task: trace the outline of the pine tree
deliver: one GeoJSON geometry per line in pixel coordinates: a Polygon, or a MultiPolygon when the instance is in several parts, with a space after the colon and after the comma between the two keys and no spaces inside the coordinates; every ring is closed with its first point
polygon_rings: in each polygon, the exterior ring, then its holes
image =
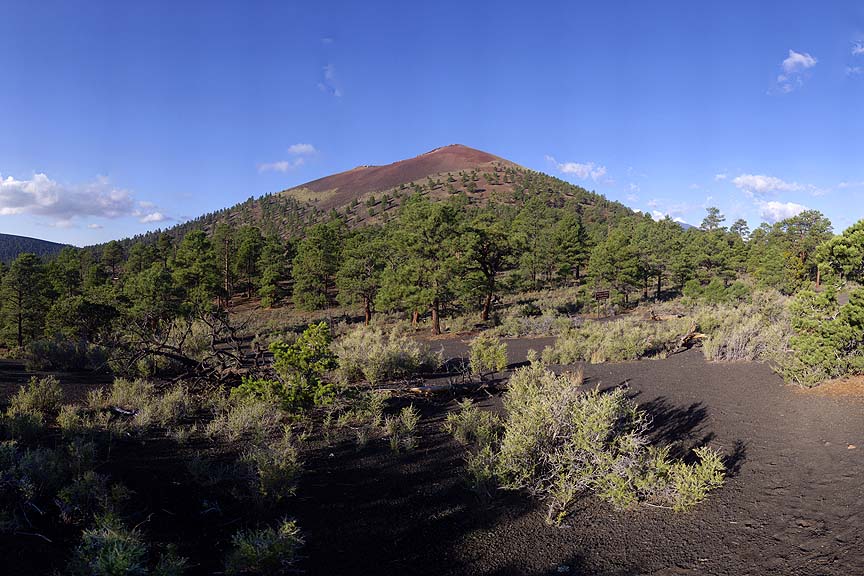
{"type": "Polygon", "coordinates": [[[341,255],[345,232],[345,225],[341,219],[332,219],[327,222],[314,225],[307,230],[306,237],[299,243],[296,256],[293,261],[292,275],[294,283],[293,296],[295,305],[299,308],[307,310],[321,309],[332,304],[332,292],[335,285],[335,277],[341,262],[341,255]]]}
{"type": "Polygon", "coordinates": [[[390,257],[390,248],[384,228],[376,225],[359,229],[346,240],[343,251],[343,259],[336,278],[340,301],[347,306],[359,301],[363,304],[364,323],[368,326],[371,319],[375,300],[381,287],[382,276],[390,257]]]}
{"type": "Polygon", "coordinates": [[[21,347],[43,335],[45,317],[49,304],[47,285],[44,266],[37,256],[31,253],[21,253],[11,264],[8,270],[3,276],[0,286],[0,301],[3,305],[0,309],[0,328],[5,341],[21,347]]]}

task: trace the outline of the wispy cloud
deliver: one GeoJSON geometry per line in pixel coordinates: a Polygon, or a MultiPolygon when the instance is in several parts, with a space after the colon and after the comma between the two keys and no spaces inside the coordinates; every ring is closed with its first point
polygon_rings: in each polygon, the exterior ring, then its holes
{"type": "Polygon", "coordinates": [[[846,66],[846,76],[854,76],[861,75],[864,71],[864,67],[860,66],[846,66]]]}
{"type": "Polygon", "coordinates": [[[317,85],[319,90],[335,97],[341,97],[343,94],[342,90],[338,81],[335,65],[329,63],[322,68],[322,78],[317,85]]]}
{"type": "Polygon", "coordinates": [[[838,184],[836,188],[843,189],[856,188],[860,187],[864,187],[864,181],[843,181],[838,184]]]}
{"type": "Polygon", "coordinates": [[[784,59],[781,64],[782,73],[776,79],[778,89],[783,93],[789,93],[802,86],[807,71],[816,66],[818,60],[808,53],[800,53],[790,49],[787,58],[784,59]]]}
{"type": "Polygon", "coordinates": [[[851,50],[851,54],[856,56],[860,55],[864,55],[864,42],[859,41],[854,43],[851,50]]]}
{"type": "MultiPolygon", "coordinates": [[[[154,203],[144,201],[136,202],[131,191],[113,186],[107,177],[101,176],[88,183],[70,185],[59,182],[42,173],[36,173],[29,179],[17,179],[11,176],[0,178],[0,216],[28,214],[47,218],[52,226],[63,227],[72,227],[78,218],[93,217],[111,219],[126,217],[143,218],[154,212],[144,213],[141,208],[155,208],[154,203]]],[[[163,219],[169,218],[160,213],[163,219]]]]}
{"type": "Polygon", "coordinates": [[[795,216],[808,209],[806,206],[792,202],[764,201],[759,200],[756,204],[760,211],[760,217],[764,220],[772,224],[785,219],[795,216]]]}
{"type": "Polygon", "coordinates": [[[292,155],[301,156],[306,156],[315,154],[317,151],[315,147],[311,144],[305,143],[296,143],[288,147],[288,153],[292,155]]]}
{"type": "Polygon", "coordinates": [[[306,143],[297,143],[287,147],[287,153],[291,158],[272,162],[259,164],[258,169],[259,173],[270,172],[279,172],[283,173],[291,171],[304,165],[307,157],[315,155],[319,152],[312,144],[306,143]]]}
{"type": "Polygon", "coordinates": [[[589,179],[596,181],[607,174],[606,166],[598,165],[593,162],[582,163],[570,162],[559,163],[553,156],[547,154],[546,160],[555,166],[556,169],[563,174],[572,175],[583,180],[589,179]]]}
{"type": "Polygon", "coordinates": [[[716,181],[723,181],[727,179],[728,175],[725,173],[717,173],[719,174],[715,174],[714,179],[716,181]]]}
{"type": "Polygon", "coordinates": [[[742,190],[749,196],[764,196],[776,193],[782,191],[799,191],[806,187],[794,182],[787,182],[779,178],[765,175],[749,174],[743,174],[734,178],[732,182],[735,186],[742,190]]]}

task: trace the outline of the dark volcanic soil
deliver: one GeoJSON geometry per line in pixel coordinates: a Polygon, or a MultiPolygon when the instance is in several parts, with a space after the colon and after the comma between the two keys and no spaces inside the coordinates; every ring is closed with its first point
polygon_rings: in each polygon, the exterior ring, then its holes
{"type": "MultiPolygon", "coordinates": [[[[530,575],[553,574],[596,575],[864,575],[864,404],[858,396],[809,394],[784,384],[767,367],[750,363],[708,364],[697,350],[664,360],[585,366],[588,384],[610,387],[627,383],[636,400],[653,416],[655,440],[689,448],[706,442],[726,453],[731,474],[726,484],[688,514],[647,506],[620,512],[593,498],[584,498],[562,528],[546,526],[543,507],[522,493],[499,493],[485,502],[467,488],[463,479],[463,449],[440,430],[447,412],[456,405],[452,394],[412,399],[423,415],[418,450],[394,456],[382,438],[358,449],[350,437],[326,447],[322,439],[312,440],[318,447],[305,455],[305,470],[296,495],[284,506],[300,523],[306,542],[300,573],[316,575],[530,575]]],[[[200,516],[200,495],[183,483],[184,458],[168,441],[129,442],[118,442],[106,472],[138,493],[129,523],[142,525],[148,541],[180,543],[180,553],[191,557],[191,574],[217,574],[230,536],[241,516],[254,524],[255,512],[228,511],[218,518],[200,516]]],[[[62,566],[78,535],[70,534],[51,544],[31,536],[0,534],[0,574],[44,574],[62,566]]],[[[29,376],[13,363],[0,364],[0,389],[6,397],[29,376]]],[[[65,375],[61,379],[70,402],[80,398],[96,383],[83,376],[65,375]]],[[[552,339],[509,340],[510,362],[523,362],[528,348],[543,349],[552,339]]],[[[458,339],[436,340],[448,357],[465,355],[466,343],[458,339]]],[[[499,396],[481,390],[476,400],[493,409],[501,408],[499,396]]]]}
{"type": "MultiPolygon", "coordinates": [[[[439,430],[452,398],[421,403],[424,417],[420,448],[414,453],[393,456],[380,444],[357,451],[349,441],[311,456],[298,493],[297,516],[307,541],[302,569],[311,574],[575,574],[608,575],[746,574],[843,575],[864,573],[864,405],[837,398],[804,395],[785,385],[765,366],[750,364],[707,364],[697,350],[664,360],[584,367],[588,382],[606,387],[628,383],[638,402],[653,415],[658,441],[682,441],[686,447],[707,443],[727,453],[732,474],[725,485],[689,514],[644,506],[620,512],[592,498],[584,499],[562,529],[544,525],[542,508],[521,494],[497,494],[490,504],[482,502],[462,484],[462,450],[439,430]]],[[[482,394],[484,404],[497,405],[498,399],[482,394]]],[[[460,345],[447,344],[448,350],[461,351],[460,345]]]]}

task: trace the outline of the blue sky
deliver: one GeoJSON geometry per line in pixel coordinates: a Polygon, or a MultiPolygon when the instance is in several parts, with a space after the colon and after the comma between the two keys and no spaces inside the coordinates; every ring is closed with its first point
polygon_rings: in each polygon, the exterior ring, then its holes
{"type": "Polygon", "coordinates": [[[153,229],[361,164],[385,164],[449,143],[463,143],[572,181],[635,208],[699,224],[707,205],[718,205],[730,221],[742,216],[754,227],[808,207],[823,211],[840,231],[864,215],[864,6],[859,2],[395,2],[41,2],[0,0],[0,231],[83,245],[153,229]]]}

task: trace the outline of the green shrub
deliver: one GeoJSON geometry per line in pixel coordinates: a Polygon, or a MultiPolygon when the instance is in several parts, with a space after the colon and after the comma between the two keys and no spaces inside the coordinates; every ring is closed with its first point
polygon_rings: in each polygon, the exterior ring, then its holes
{"type": "Polygon", "coordinates": [[[660,322],[646,321],[630,317],[606,322],[587,322],[581,327],[570,331],[559,338],[554,346],[544,349],[542,356],[545,363],[560,364],[571,364],[582,361],[593,363],[613,362],[635,360],[642,358],[663,357],[676,348],[681,337],[689,332],[692,322],[684,318],[677,318],[660,322]]]}
{"type": "Polygon", "coordinates": [[[289,410],[298,410],[312,404],[319,405],[327,403],[335,392],[333,386],[324,381],[325,374],[337,366],[335,357],[329,348],[332,339],[326,322],[310,325],[294,342],[275,341],[269,347],[274,356],[274,366],[284,386],[283,402],[289,410]]]}
{"type": "MultiPolygon", "coordinates": [[[[719,455],[706,447],[697,452],[700,462],[695,465],[669,461],[667,449],[654,449],[649,446],[647,435],[648,419],[621,387],[603,394],[596,389],[586,391],[580,390],[581,374],[556,375],[539,364],[518,370],[511,379],[504,401],[505,414],[500,441],[494,438],[467,457],[469,473],[477,486],[488,485],[492,471],[502,488],[526,490],[548,504],[547,521],[559,523],[566,516],[576,498],[584,494],[593,493],[617,507],[628,507],[640,501],[651,500],[682,510],[689,508],[722,483],[724,470],[719,455]]],[[[456,426],[457,422],[474,422],[477,418],[466,404],[462,411],[469,415],[453,417],[450,422],[454,430],[468,430],[470,425],[456,426]]],[[[473,434],[462,432],[463,438],[470,438],[473,434]]]]}
{"type": "Polygon", "coordinates": [[[74,524],[81,524],[89,521],[92,516],[99,511],[105,511],[109,508],[110,500],[110,494],[106,477],[90,470],[76,477],[73,481],[62,488],[57,495],[55,502],[59,509],[61,518],[65,523],[74,524]]]}
{"type": "Polygon", "coordinates": [[[444,426],[444,430],[453,436],[462,445],[474,444],[480,447],[490,446],[496,444],[501,428],[500,418],[492,412],[481,410],[473,404],[469,398],[459,403],[458,411],[448,413],[444,426]]]}
{"type": "Polygon", "coordinates": [[[214,418],[205,426],[205,433],[208,437],[220,439],[232,443],[259,444],[268,439],[278,430],[281,424],[281,415],[268,403],[257,401],[233,402],[218,410],[214,418]]]}
{"type": "Polygon", "coordinates": [[[107,405],[130,411],[136,411],[140,409],[151,402],[156,393],[155,385],[150,381],[143,379],[131,379],[117,378],[113,382],[107,397],[107,405]]]}
{"type": "Polygon", "coordinates": [[[176,425],[195,411],[195,405],[185,386],[177,384],[162,394],[152,394],[142,399],[133,421],[135,425],[143,427],[157,426],[167,428],[176,425]]]}
{"type": "Polygon", "coordinates": [[[81,541],[67,567],[67,571],[74,576],[181,576],[189,565],[187,559],[178,556],[172,547],[159,558],[151,570],[148,565],[149,548],[138,530],[128,528],[113,514],[104,514],[96,518],[94,526],[83,532],[81,541]]]}
{"type": "Polygon", "coordinates": [[[41,378],[32,377],[27,384],[19,389],[16,395],[12,397],[7,413],[11,417],[22,415],[38,416],[44,419],[53,419],[60,411],[62,400],[62,391],[58,380],[53,375],[41,378]]]}
{"type": "Polygon", "coordinates": [[[864,373],[864,298],[864,288],[858,288],[850,294],[849,302],[843,307],[839,306],[835,293],[830,290],[820,293],[802,291],[790,302],[790,313],[794,334],[789,341],[795,354],[788,356],[780,368],[781,373],[786,379],[805,386],[813,386],[823,381],[847,375],[864,373]]]}
{"type": "Polygon", "coordinates": [[[300,472],[299,453],[292,434],[290,428],[286,427],[282,436],[279,440],[251,448],[243,455],[242,460],[250,468],[258,496],[266,501],[277,502],[286,496],[294,494],[297,479],[300,472]]]}
{"type": "Polygon", "coordinates": [[[253,574],[285,574],[291,571],[297,559],[298,552],[303,543],[299,528],[294,521],[282,520],[276,528],[268,527],[257,529],[244,529],[237,532],[232,539],[232,548],[226,560],[226,573],[234,575],[253,574]]]}
{"type": "Polygon", "coordinates": [[[387,417],[383,423],[389,439],[391,450],[396,453],[402,450],[413,450],[417,444],[417,439],[415,433],[420,416],[413,404],[402,409],[397,417],[387,417]]]}
{"type": "Polygon", "coordinates": [[[98,576],[147,575],[146,563],[148,550],[138,531],[127,529],[113,514],[97,517],[95,526],[84,531],[79,545],[68,568],[71,574],[83,576],[98,576]]]}
{"type": "Polygon", "coordinates": [[[476,375],[482,379],[485,374],[500,372],[506,369],[507,365],[507,344],[486,333],[481,333],[473,339],[469,345],[469,360],[472,374],[476,375]]]}
{"type": "Polygon", "coordinates": [[[76,371],[88,369],[100,369],[105,365],[107,358],[103,349],[81,340],[52,339],[48,340],[37,340],[28,344],[25,355],[26,370],[53,371],[76,371]]]}
{"type": "Polygon", "coordinates": [[[364,379],[371,384],[375,385],[384,381],[412,375],[422,370],[433,370],[441,364],[441,356],[430,352],[427,346],[422,345],[412,338],[393,330],[386,335],[378,328],[358,327],[333,343],[331,348],[338,358],[338,373],[345,382],[354,382],[364,379]]]}

